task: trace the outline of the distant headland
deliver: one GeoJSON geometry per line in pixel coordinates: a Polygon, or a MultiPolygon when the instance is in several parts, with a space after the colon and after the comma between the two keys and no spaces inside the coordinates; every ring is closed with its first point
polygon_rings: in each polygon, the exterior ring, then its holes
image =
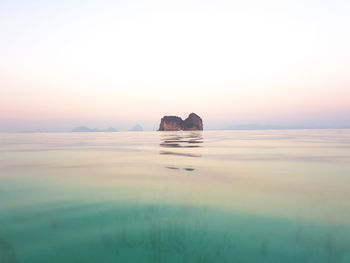
{"type": "Polygon", "coordinates": [[[182,130],[186,131],[191,130],[203,130],[203,125],[202,120],[197,114],[193,113],[192,113],[184,120],[177,116],[164,116],[161,120],[160,126],[159,127],[159,131],[178,131],[182,130]]]}
{"type": "Polygon", "coordinates": [[[143,129],[141,125],[138,124],[134,126],[127,131],[143,131],[143,129]]]}

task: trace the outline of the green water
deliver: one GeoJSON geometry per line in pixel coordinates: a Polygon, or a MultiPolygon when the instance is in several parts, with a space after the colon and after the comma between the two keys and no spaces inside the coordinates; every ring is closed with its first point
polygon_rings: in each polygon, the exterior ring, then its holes
{"type": "Polygon", "coordinates": [[[0,263],[15,262],[217,262],[310,262],[349,263],[350,257],[350,130],[295,130],[291,131],[234,131],[166,132],[91,133],[0,134],[0,263]]]}

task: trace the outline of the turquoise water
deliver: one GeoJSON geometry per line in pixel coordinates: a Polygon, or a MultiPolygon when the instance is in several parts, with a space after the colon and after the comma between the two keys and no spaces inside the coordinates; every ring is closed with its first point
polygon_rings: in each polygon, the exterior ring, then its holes
{"type": "Polygon", "coordinates": [[[220,131],[186,132],[73,133],[23,134],[0,134],[0,262],[238,262],[350,262],[350,130],[291,130],[287,131],[220,131]]]}

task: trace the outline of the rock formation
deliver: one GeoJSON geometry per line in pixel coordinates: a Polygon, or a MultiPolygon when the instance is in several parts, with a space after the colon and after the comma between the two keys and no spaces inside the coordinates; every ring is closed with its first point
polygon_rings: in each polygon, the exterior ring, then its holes
{"type": "Polygon", "coordinates": [[[184,126],[184,130],[203,130],[203,125],[202,120],[197,114],[193,113],[191,113],[184,121],[183,128],[184,126]]]}
{"type": "Polygon", "coordinates": [[[178,131],[184,129],[182,128],[183,124],[183,120],[179,117],[175,116],[164,116],[161,120],[160,126],[159,127],[159,131],[178,131]]]}
{"type": "Polygon", "coordinates": [[[174,116],[164,116],[161,120],[161,122],[159,127],[159,131],[173,131],[186,130],[184,131],[191,130],[203,130],[203,125],[202,120],[197,114],[193,113],[192,113],[184,120],[183,121],[180,117],[174,116]]]}
{"type": "Polygon", "coordinates": [[[136,125],[127,131],[143,131],[143,129],[141,125],[138,124],[136,125]]]}

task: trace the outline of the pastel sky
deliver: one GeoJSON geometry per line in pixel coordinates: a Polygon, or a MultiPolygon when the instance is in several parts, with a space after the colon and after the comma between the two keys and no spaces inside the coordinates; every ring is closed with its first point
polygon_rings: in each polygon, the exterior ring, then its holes
{"type": "Polygon", "coordinates": [[[58,1],[30,0],[0,1],[0,132],[28,130],[68,131],[77,126],[86,125],[90,127],[105,128],[112,126],[120,130],[127,129],[138,123],[148,130],[157,130],[160,118],[164,115],[177,115],[184,117],[193,111],[203,117],[206,128],[212,129],[250,123],[275,125],[332,126],[350,126],[350,0],[302,0],[284,1],[280,0],[194,1],[139,1],[135,0],[115,1],[62,0],[58,1]]]}

